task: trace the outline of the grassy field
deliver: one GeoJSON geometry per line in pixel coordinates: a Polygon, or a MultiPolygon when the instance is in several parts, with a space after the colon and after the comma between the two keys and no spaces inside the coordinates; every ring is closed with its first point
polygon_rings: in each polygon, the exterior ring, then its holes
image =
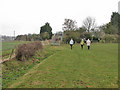
{"type": "Polygon", "coordinates": [[[16,48],[19,44],[28,43],[30,41],[11,41],[9,42],[2,42],[2,50],[0,50],[0,53],[2,53],[2,56],[1,55],[0,57],[2,57],[2,60],[3,59],[8,58],[12,51],[12,49],[16,48]]]}
{"type": "Polygon", "coordinates": [[[30,41],[12,41],[8,42],[2,42],[2,51],[3,51],[15,48],[17,45],[29,42],[30,41]]]}
{"type": "MultiPolygon", "coordinates": [[[[70,46],[68,45],[54,46],[47,46],[43,48],[45,49],[41,56],[37,55],[33,59],[38,60],[35,64],[30,60],[26,62],[22,63],[15,60],[8,62],[4,63],[3,66],[3,88],[52,88],[117,88],[118,86],[118,45],[116,44],[96,44],[91,44],[91,48],[88,52],[86,45],[83,50],[81,50],[80,45],[77,44],[73,46],[73,50],[70,50],[70,46]],[[15,67],[18,67],[19,65],[19,70],[15,69],[15,67]],[[27,64],[30,63],[31,61],[31,64],[27,64]],[[21,63],[20,64],[16,64],[19,63],[21,63]]],[[[42,52],[37,52],[40,53],[42,52]]]]}
{"type": "Polygon", "coordinates": [[[26,62],[19,61],[14,58],[11,60],[3,63],[2,66],[2,82],[3,80],[2,84],[4,88],[8,87],[12,82],[13,81],[17,80],[18,78],[22,76],[29,71],[29,69],[33,68],[33,67],[39,63],[41,63],[44,59],[48,57],[57,51],[57,49],[53,49],[52,47],[48,48],[50,46],[44,46],[44,50],[41,51],[37,51],[33,58],[29,58],[31,59],[24,61],[26,62]]]}

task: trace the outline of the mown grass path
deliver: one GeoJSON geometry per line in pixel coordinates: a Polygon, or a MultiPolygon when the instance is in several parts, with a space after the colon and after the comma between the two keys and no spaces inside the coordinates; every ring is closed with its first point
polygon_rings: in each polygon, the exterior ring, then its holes
{"type": "Polygon", "coordinates": [[[87,88],[85,87],[92,88],[117,88],[118,76],[118,45],[116,44],[93,44],[92,43],[91,48],[88,52],[86,45],[82,51],[79,44],[73,46],[73,50],[70,50],[70,46],[68,45],[57,46],[57,47],[51,46],[54,48],[58,48],[59,50],[51,56],[46,59],[42,62],[36,65],[36,66],[29,70],[29,72],[25,74],[25,75],[21,77],[16,81],[14,81],[12,85],[9,86],[9,88],[53,88],[87,88]]]}

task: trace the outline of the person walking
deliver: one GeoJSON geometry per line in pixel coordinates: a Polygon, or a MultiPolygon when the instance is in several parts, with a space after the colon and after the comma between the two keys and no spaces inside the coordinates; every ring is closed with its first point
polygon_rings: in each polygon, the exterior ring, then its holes
{"type": "Polygon", "coordinates": [[[81,47],[83,50],[84,41],[82,38],[80,45],[81,43],[81,47]]]}
{"type": "Polygon", "coordinates": [[[88,39],[86,43],[87,43],[88,49],[89,51],[90,47],[91,41],[88,39]]]}
{"type": "Polygon", "coordinates": [[[70,43],[71,49],[72,51],[72,47],[74,43],[73,39],[71,37],[70,43]]]}

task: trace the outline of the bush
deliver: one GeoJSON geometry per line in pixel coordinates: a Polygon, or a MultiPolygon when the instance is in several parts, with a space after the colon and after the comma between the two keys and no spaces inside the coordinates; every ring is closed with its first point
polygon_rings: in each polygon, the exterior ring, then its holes
{"type": "Polygon", "coordinates": [[[99,38],[94,36],[93,38],[93,42],[99,42],[100,41],[99,38]]]}
{"type": "Polygon", "coordinates": [[[100,43],[105,43],[105,40],[100,40],[100,43]]]}
{"type": "Polygon", "coordinates": [[[92,38],[92,34],[90,33],[85,33],[84,36],[86,39],[86,40],[89,39],[91,40],[92,38]]]}
{"type": "Polygon", "coordinates": [[[64,35],[63,42],[67,44],[67,42],[68,44],[71,39],[71,37],[74,41],[75,42],[79,42],[80,37],[79,39],[80,35],[78,32],[74,31],[70,30],[72,31],[64,31],[64,35]]]}
{"type": "Polygon", "coordinates": [[[103,41],[104,39],[106,43],[117,43],[118,41],[118,35],[111,35],[107,34],[103,37],[103,41]]]}
{"type": "Polygon", "coordinates": [[[41,42],[39,41],[34,42],[25,44],[19,45],[16,51],[16,59],[22,61],[26,60],[31,57],[34,56],[35,52],[38,50],[43,48],[41,42]]]}

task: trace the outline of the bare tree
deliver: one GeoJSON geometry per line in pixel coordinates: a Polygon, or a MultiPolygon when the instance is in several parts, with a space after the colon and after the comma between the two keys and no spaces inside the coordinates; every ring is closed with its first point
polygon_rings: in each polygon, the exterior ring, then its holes
{"type": "Polygon", "coordinates": [[[77,26],[76,24],[77,22],[70,19],[65,19],[63,26],[62,30],[63,28],[63,31],[70,30],[76,30],[77,26]]]}
{"type": "Polygon", "coordinates": [[[96,27],[95,18],[89,17],[87,17],[83,22],[83,27],[87,30],[88,34],[90,31],[94,31],[95,27],[96,27]]]}

